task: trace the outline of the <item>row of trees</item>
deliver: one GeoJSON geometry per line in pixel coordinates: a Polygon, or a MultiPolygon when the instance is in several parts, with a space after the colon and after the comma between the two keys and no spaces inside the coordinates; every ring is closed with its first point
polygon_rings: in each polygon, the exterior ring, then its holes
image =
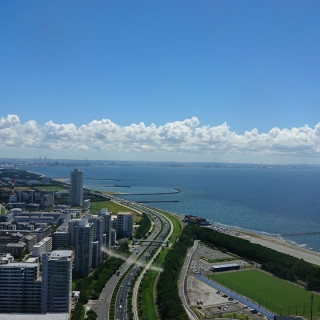
{"type": "Polygon", "coordinates": [[[145,213],[142,214],[142,220],[141,218],[140,224],[136,231],[135,236],[137,239],[141,239],[146,238],[146,236],[151,227],[151,221],[147,214],[145,213]]]}
{"type": "Polygon", "coordinates": [[[190,228],[195,239],[201,240],[205,242],[210,246],[214,246],[221,250],[228,251],[245,259],[261,264],[261,268],[283,279],[293,282],[297,282],[297,281],[305,283],[307,289],[316,291],[320,291],[320,267],[311,264],[303,260],[271,249],[260,245],[251,243],[247,240],[236,237],[209,229],[200,227],[196,225],[189,225],[188,228],[190,228]]]}
{"type": "Polygon", "coordinates": [[[158,309],[161,319],[183,320],[188,319],[178,293],[178,285],[177,285],[180,272],[184,262],[188,247],[192,246],[193,242],[193,237],[190,228],[184,228],[177,242],[175,242],[172,248],[168,253],[164,262],[164,271],[161,273],[157,287],[158,294],[157,299],[158,309]]]}
{"type": "Polygon", "coordinates": [[[198,239],[204,242],[211,247],[215,247],[222,251],[235,254],[243,258],[260,264],[263,269],[283,279],[295,282],[299,281],[305,283],[307,289],[316,291],[320,291],[320,267],[311,264],[305,261],[260,245],[251,243],[247,240],[221,233],[211,229],[200,227],[194,224],[188,224],[183,230],[178,241],[174,245],[167,255],[164,264],[164,270],[161,275],[157,287],[158,294],[157,303],[161,319],[168,319],[183,320],[187,318],[178,294],[178,280],[188,248],[193,245],[193,239],[198,239]]]}
{"type": "MultiPolygon", "coordinates": [[[[107,282],[121,265],[122,265],[123,261],[119,258],[109,257],[103,261],[98,264],[94,271],[92,275],[81,279],[76,280],[75,285],[75,290],[80,291],[80,295],[74,311],[72,315],[72,320],[83,320],[85,314],[84,310],[84,306],[90,299],[94,300],[98,299],[102,290],[107,282]]],[[[124,243],[118,248],[118,253],[128,255],[128,243],[124,243]]],[[[88,314],[86,320],[95,320],[95,315],[94,311],[86,313],[88,314]]]]}

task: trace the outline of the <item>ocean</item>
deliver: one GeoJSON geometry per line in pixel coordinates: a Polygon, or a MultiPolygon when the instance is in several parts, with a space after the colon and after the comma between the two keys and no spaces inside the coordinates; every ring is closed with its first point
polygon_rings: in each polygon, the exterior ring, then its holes
{"type": "Polygon", "coordinates": [[[114,162],[110,163],[93,163],[85,166],[79,165],[58,166],[54,165],[40,166],[36,165],[24,166],[20,168],[42,174],[52,178],[70,179],[70,174],[74,167],[84,171],[84,186],[96,190],[113,191],[124,193],[122,197],[136,201],[145,201],[151,206],[180,214],[193,214],[208,219],[211,223],[248,230],[260,233],[278,234],[288,241],[307,248],[320,252],[320,167],[259,166],[204,164],[114,162]]]}

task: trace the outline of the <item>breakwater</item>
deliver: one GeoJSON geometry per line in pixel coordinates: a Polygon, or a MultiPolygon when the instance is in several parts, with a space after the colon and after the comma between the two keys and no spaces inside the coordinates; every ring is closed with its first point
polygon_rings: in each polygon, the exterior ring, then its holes
{"type": "Polygon", "coordinates": [[[179,189],[173,189],[173,191],[169,192],[163,192],[147,193],[118,193],[118,195],[133,196],[142,196],[140,195],[146,196],[151,195],[149,196],[158,195],[167,195],[180,193],[182,191],[179,189]]]}

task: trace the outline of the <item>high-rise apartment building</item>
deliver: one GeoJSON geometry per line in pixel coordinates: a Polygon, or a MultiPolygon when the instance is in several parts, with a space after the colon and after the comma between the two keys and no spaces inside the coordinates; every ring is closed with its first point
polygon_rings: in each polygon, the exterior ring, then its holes
{"type": "Polygon", "coordinates": [[[43,313],[48,312],[61,312],[68,313],[70,312],[72,292],[72,250],[59,250],[53,251],[49,255],[45,253],[42,256],[42,301],[41,308],[43,313]]]}
{"type": "Polygon", "coordinates": [[[84,218],[82,219],[74,219],[69,222],[70,244],[74,246],[75,255],[74,266],[74,272],[78,275],[83,276],[87,276],[90,272],[92,265],[93,243],[93,224],[88,222],[88,219],[84,218]]]}
{"type": "Polygon", "coordinates": [[[98,212],[98,216],[103,218],[104,226],[103,232],[105,235],[105,240],[106,238],[104,245],[105,246],[108,248],[110,247],[111,243],[111,215],[108,211],[108,209],[102,209],[98,212]]]}
{"type": "Polygon", "coordinates": [[[75,207],[79,207],[83,205],[83,172],[78,170],[79,169],[76,169],[71,172],[70,197],[70,200],[71,206],[75,207]]]}
{"type": "Polygon", "coordinates": [[[9,260],[0,264],[0,313],[30,313],[34,314],[59,313],[63,313],[68,315],[70,311],[72,290],[72,250],[62,251],[58,250],[52,252],[49,256],[46,252],[42,256],[42,275],[40,272],[39,264],[35,258],[31,258],[24,262],[13,262],[9,260]]]}
{"type": "Polygon", "coordinates": [[[16,262],[0,265],[0,313],[41,313],[42,282],[39,276],[39,267],[38,263],[16,262]]]}
{"type": "Polygon", "coordinates": [[[133,234],[133,213],[129,212],[119,212],[117,215],[117,230],[116,228],[117,239],[127,238],[131,239],[133,234]]]}
{"type": "Polygon", "coordinates": [[[93,248],[92,267],[94,267],[95,268],[102,259],[103,257],[103,253],[102,248],[104,244],[104,238],[105,240],[104,233],[104,221],[102,217],[90,215],[90,223],[92,223],[93,231],[93,248]]]}

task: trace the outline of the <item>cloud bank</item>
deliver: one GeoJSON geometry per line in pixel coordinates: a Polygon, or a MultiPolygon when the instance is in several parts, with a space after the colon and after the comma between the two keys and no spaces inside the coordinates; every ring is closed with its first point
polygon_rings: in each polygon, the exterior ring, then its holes
{"type": "Polygon", "coordinates": [[[148,126],[143,123],[120,126],[108,119],[96,120],[78,127],[71,123],[67,124],[57,124],[51,121],[41,125],[33,120],[22,123],[17,115],[8,115],[0,119],[0,140],[2,152],[11,148],[17,148],[21,150],[32,149],[62,150],[89,151],[99,151],[132,152],[136,153],[143,152],[170,152],[208,154],[216,155],[227,154],[270,156],[311,157],[320,156],[320,122],[313,128],[307,125],[297,128],[272,128],[268,133],[259,133],[258,129],[253,129],[240,134],[234,133],[226,123],[215,126],[201,126],[198,118],[194,117],[180,121],[171,122],[159,126],[152,124],[148,126]]]}

